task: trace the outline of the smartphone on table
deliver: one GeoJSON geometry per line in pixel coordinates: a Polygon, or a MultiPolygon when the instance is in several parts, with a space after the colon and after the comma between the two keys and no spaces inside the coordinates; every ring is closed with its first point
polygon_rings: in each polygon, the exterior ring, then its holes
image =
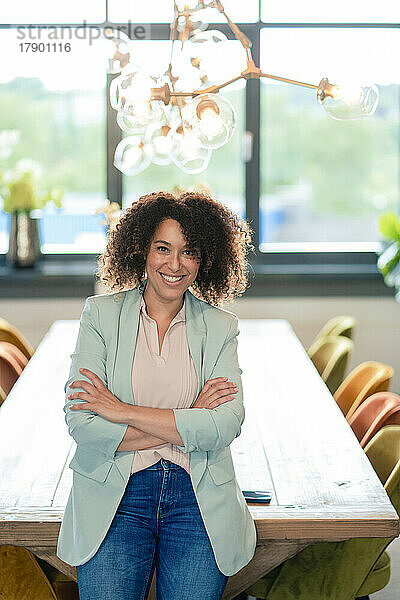
{"type": "Polygon", "coordinates": [[[272,497],[272,493],[269,491],[255,491],[241,490],[245,498],[246,502],[251,503],[257,503],[270,504],[272,497]]]}

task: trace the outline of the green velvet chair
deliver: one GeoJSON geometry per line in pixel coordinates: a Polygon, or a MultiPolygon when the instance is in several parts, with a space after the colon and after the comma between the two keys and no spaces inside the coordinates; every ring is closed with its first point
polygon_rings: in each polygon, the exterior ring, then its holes
{"type": "MultiPolygon", "coordinates": [[[[245,594],[261,599],[274,600],[353,600],[357,598],[365,598],[386,586],[390,578],[390,557],[384,550],[394,538],[355,538],[341,542],[324,542],[311,545],[292,558],[276,568],[246,590],[245,594]]],[[[394,425],[382,428],[366,446],[365,451],[386,490],[396,511],[400,513],[400,426],[394,425]]]]}
{"type": "Polygon", "coordinates": [[[332,394],[336,393],[335,392],[342,382],[347,368],[347,364],[354,345],[351,339],[343,336],[326,336],[320,338],[310,346],[307,352],[309,356],[321,377],[332,394]]]}

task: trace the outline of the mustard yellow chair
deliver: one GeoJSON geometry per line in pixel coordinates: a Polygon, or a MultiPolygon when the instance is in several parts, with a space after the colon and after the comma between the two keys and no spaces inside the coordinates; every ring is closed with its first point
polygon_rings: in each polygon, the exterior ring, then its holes
{"type": "Polygon", "coordinates": [[[0,600],[79,600],[78,588],[77,583],[65,576],[52,566],[37,558],[27,549],[19,546],[3,545],[0,548],[0,600]]]}
{"type": "Polygon", "coordinates": [[[346,315],[336,316],[328,320],[315,337],[313,343],[314,343],[320,338],[330,336],[340,336],[347,337],[352,339],[354,331],[356,324],[356,320],[354,317],[346,315]]]}
{"type": "Polygon", "coordinates": [[[0,317],[0,341],[8,342],[20,349],[29,360],[32,356],[35,350],[33,346],[30,343],[17,328],[4,319],[0,317]]]}
{"type": "Polygon", "coordinates": [[[4,389],[3,389],[0,384],[0,407],[6,398],[7,396],[7,395],[4,389]]]}
{"type": "Polygon", "coordinates": [[[392,367],[379,362],[368,361],[361,364],[351,371],[346,378],[334,393],[334,397],[343,414],[345,415],[348,421],[357,409],[365,399],[375,393],[388,390],[394,371],[392,367]]]}
{"type": "Polygon", "coordinates": [[[0,564],[1,584],[0,597],[6,600],[58,600],[50,583],[31,552],[24,548],[6,545],[0,546],[0,564]]]}
{"type": "Polygon", "coordinates": [[[318,372],[332,394],[334,393],[343,380],[346,370],[349,357],[353,349],[353,342],[349,338],[340,336],[326,336],[318,339],[309,349],[308,354],[318,372]]]}
{"type": "MultiPolygon", "coordinates": [[[[346,600],[363,599],[385,587],[390,579],[390,558],[385,549],[394,538],[356,538],[340,542],[320,542],[307,547],[295,556],[276,568],[247,589],[244,593],[258,599],[275,600],[346,600]]],[[[382,483],[396,511],[400,514],[400,426],[396,425],[382,428],[366,446],[365,451],[371,463],[382,483]]]]}

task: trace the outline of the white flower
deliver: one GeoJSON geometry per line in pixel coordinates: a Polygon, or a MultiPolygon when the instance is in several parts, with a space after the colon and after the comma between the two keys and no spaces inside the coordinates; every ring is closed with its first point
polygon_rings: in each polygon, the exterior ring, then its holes
{"type": "Polygon", "coordinates": [[[31,172],[34,176],[36,178],[40,177],[42,173],[42,168],[40,164],[28,158],[24,158],[19,160],[14,167],[14,173],[16,177],[22,176],[24,173],[31,172]]]}
{"type": "Polygon", "coordinates": [[[20,131],[16,130],[5,130],[0,132],[0,160],[4,160],[12,153],[12,149],[15,144],[19,141],[20,137],[20,131]]]}

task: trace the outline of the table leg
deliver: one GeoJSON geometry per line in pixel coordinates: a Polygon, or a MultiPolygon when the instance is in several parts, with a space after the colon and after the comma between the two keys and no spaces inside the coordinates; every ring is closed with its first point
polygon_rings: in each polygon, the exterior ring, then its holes
{"type": "Polygon", "coordinates": [[[28,550],[32,552],[36,556],[42,559],[76,582],[77,582],[77,575],[75,566],[71,566],[60,559],[56,554],[56,548],[52,547],[44,547],[26,546],[28,550]]]}
{"type": "MultiPolygon", "coordinates": [[[[237,573],[229,578],[223,595],[221,600],[232,600],[256,581],[282,563],[298,553],[311,543],[300,540],[290,541],[278,541],[271,541],[265,544],[257,546],[253,559],[242,569],[237,573]]],[[[75,581],[77,582],[76,567],[69,565],[60,559],[56,554],[56,548],[48,547],[39,547],[29,546],[28,549],[35,555],[44,560],[75,581]]],[[[156,600],[155,571],[147,600],[156,600]]]]}
{"type": "MultiPolygon", "coordinates": [[[[51,565],[72,579],[77,583],[77,578],[76,567],[69,565],[63,561],[56,555],[56,551],[54,548],[32,547],[27,547],[33,554],[39,558],[44,560],[51,565]]],[[[153,577],[147,600],[156,600],[156,579],[155,575],[156,571],[154,570],[153,577]]]]}
{"type": "Polygon", "coordinates": [[[309,544],[302,541],[272,541],[262,545],[257,546],[253,559],[237,573],[229,578],[228,582],[221,600],[232,600],[251,585],[282,563],[298,553],[309,544]]]}

